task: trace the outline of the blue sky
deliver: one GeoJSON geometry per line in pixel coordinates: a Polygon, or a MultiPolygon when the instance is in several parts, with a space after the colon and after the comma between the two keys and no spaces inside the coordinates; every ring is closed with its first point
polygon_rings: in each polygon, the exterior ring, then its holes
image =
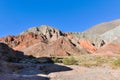
{"type": "Polygon", "coordinates": [[[80,32],[85,30],[93,26],[94,25],[104,22],[111,21],[116,19],[120,19],[120,0],[0,0],[0,37],[2,37],[8,35],[16,35],[25,30],[31,27],[36,26],[45,25],[49,25],[59,29],[63,31],[64,32],[80,32]]]}

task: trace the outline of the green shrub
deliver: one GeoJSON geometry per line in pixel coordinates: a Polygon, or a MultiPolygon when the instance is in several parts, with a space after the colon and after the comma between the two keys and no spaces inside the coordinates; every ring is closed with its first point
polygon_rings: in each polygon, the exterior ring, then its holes
{"type": "Polygon", "coordinates": [[[115,68],[120,68],[120,57],[118,58],[112,62],[112,68],[117,69],[115,68]]]}
{"type": "Polygon", "coordinates": [[[67,58],[69,57],[65,58],[62,60],[63,64],[68,65],[77,65],[77,59],[76,61],[74,57],[67,58]]]}
{"type": "Polygon", "coordinates": [[[53,57],[52,60],[54,63],[62,63],[62,60],[56,57],[53,57]]]}
{"type": "Polygon", "coordinates": [[[77,56],[77,60],[80,66],[90,67],[97,66],[102,66],[104,64],[108,63],[108,64],[113,60],[112,57],[104,56],[101,57],[101,56],[87,55],[80,55],[82,56],[77,56]]]}

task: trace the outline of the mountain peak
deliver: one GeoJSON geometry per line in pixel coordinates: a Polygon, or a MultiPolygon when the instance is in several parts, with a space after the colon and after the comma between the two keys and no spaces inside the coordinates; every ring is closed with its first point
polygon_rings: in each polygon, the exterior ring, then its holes
{"type": "Polygon", "coordinates": [[[44,34],[44,35],[48,32],[49,33],[53,32],[54,34],[57,30],[57,32],[61,32],[61,31],[57,29],[47,25],[41,25],[41,26],[29,28],[28,30],[24,31],[21,33],[19,34],[22,35],[23,35],[30,32],[37,34],[44,34]]]}
{"type": "Polygon", "coordinates": [[[53,41],[57,39],[63,35],[63,33],[59,30],[50,26],[45,25],[41,25],[41,26],[29,28],[29,29],[21,33],[20,34],[20,35],[24,35],[28,33],[33,33],[39,35],[41,35],[45,36],[48,41],[54,40],[53,41]]]}

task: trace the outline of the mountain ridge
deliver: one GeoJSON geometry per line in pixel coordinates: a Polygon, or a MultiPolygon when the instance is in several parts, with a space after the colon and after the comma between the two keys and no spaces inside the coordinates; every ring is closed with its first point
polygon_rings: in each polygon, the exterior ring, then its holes
{"type": "Polygon", "coordinates": [[[112,44],[117,41],[117,44],[120,44],[119,40],[120,20],[116,20],[114,21],[108,22],[96,25],[97,26],[90,28],[92,29],[87,30],[84,32],[70,32],[64,33],[61,31],[57,29],[50,26],[44,25],[36,27],[29,28],[29,29],[21,33],[17,36],[8,36],[1,38],[0,37],[0,42],[2,42],[8,45],[12,48],[16,50],[18,50],[22,51],[27,55],[32,55],[36,57],[47,56],[64,56],[77,55],[85,53],[94,53],[102,47],[108,45],[106,44],[112,43],[112,44]],[[96,32],[93,31],[96,30],[96,32]],[[118,37],[118,41],[117,39],[118,37]],[[100,31],[97,31],[98,30],[100,31]],[[96,33],[97,32],[99,33],[96,33]]]}

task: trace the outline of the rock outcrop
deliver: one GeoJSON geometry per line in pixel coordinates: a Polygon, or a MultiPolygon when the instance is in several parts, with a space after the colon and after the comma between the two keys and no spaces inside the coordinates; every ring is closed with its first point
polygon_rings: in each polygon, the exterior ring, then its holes
{"type": "Polygon", "coordinates": [[[89,34],[85,32],[72,32],[68,33],[70,34],[77,40],[84,40],[82,39],[87,40],[88,40],[92,43],[90,44],[95,44],[93,45],[98,48],[102,46],[103,46],[103,41],[105,43],[103,39],[102,39],[100,35],[94,34],[89,34]]]}
{"type": "Polygon", "coordinates": [[[88,52],[94,53],[97,49],[93,44],[90,44],[92,43],[88,40],[80,40],[80,44],[83,48],[87,49],[88,52]]]}
{"type": "Polygon", "coordinates": [[[63,35],[63,33],[59,30],[50,26],[43,25],[39,27],[34,27],[27,30],[19,34],[22,35],[23,35],[30,32],[40,35],[40,34],[44,35],[47,39],[48,40],[50,41],[51,39],[53,41],[58,39],[59,37],[63,35]]]}
{"type": "Polygon", "coordinates": [[[78,33],[80,32],[74,32],[70,33],[76,38],[79,39],[83,39],[90,40],[95,47],[99,48],[105,45],[106,44],[111,42],[112,43],[120,43],[119,39],[120,39],[119,33],[120,27],[120,20],[115,20],[113,21],[104,23],[96,25],[97,26],[94,26],[91,28],[83,32],[78,33]]]}
{"type": "Polygon", "coordinates": [[[46,37],[43,35],[39,35],[32,33],[28,32],[30,33],[26,33],[25,35],[13,36],[8,36],[0,39],[0,42],[2,42],[8,45],[10,46],[8,47],[11,47],[15,49],[16,50],[21,50],[26,48],[38,42],[46,42],[46,37]]]}

